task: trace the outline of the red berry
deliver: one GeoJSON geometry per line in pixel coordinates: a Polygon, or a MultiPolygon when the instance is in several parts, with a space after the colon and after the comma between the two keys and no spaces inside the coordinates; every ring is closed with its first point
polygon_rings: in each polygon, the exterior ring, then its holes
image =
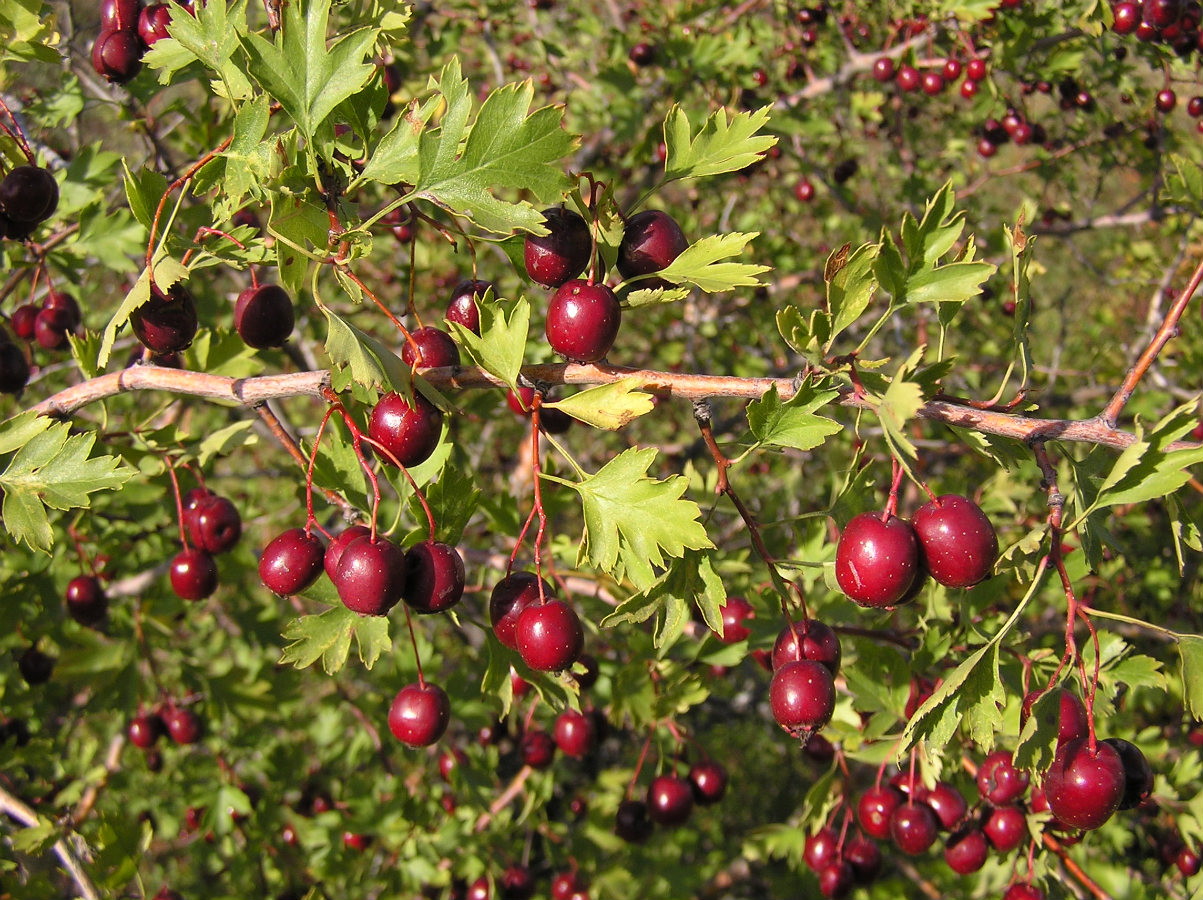
{"type": "Polygon", "coordinates": [[[1003,805],[992,808],[982,828],[992,847],[999,853],[1007,853],[1021,845],[1028,834],[1026,819],[1023,810],[1014,805],[1003,805]]]}
{"type": "Polygon", "coordinates": [[[945,845],[944,854],[945,862],[955,872],[961,875],[967,875],[982,869],[988,856],[989,846],[986,836],[979,828],[969,827],[951,836],[945,845]]]}
{"type": "Polygon", "coordinates": [[[745,598],[736,596],[726,598],[725,603],[721,609],[721,615],[723,626],[723,633],[719,638],[723,643],[732,644],[746,639],[750,634],[750,629],[742,623],[747,619],[755,618],[755,610],[745,598]]]}
{"type": "Polygon", "coordinates": [[[914,800],[908,800],[897,808],[891,816],[890,825],[891,835],[897,847],[908,855],[918,855],[927,851],[935,842],[938,832],[938,823],[935,815],[929,807],[922,803],[914,800]]]}
{"type": "MultiPolygon", "coordinates": [[[[619,249],[617,267],[624,280],[652,274],[669,266],[688,246],[688,241],[676,221],[666,213],[658,210],[645,210],[629,218],[626,223],[619,249]]],[[[640,278],[636,286],[640,288],[666,287],[669,283],[657,278],[640,278]]]]}
{"type": "Polygon", "coordinates": [[[450,704],[447,694],[437,684],[408,684],[399,691],[392,702],[388,716],[388,725],[394,736],[403,743],[414,748],[428,746],[438,741],[445,732],[450,720],[450,704]]]}
{"type": "Polygon", "coordinates": [[[556,721],[553,732],[555,742],[560,751],[573,758],[583,758],[593,749],[596,737],[592,719],[578,711],[569,709],[561,713],[556,721]]]}
{"type": "Polygon", "coordinates": [[[1030,780],[1027,772],[1013,767],[1011,753],[1004,750],[992,752],[979,767],[976,777],[977,785],[982,798],[993,804],[998,805],[1010,803],[1018,799],[1026,792],[1030,780]]]}
{"type": "Polygon", "coordinates": [[[104,621],[108,610],[108,600],[98,579],[89,575],[81,575],[71,580],[66,588],[65,599],[68,612],[73,619],[83,625],[90,627],[96,627],[104,621]]]}
{"type": "Polygon", "coordinates": [[[884,521],[879,514],[867,512],[854,517],[842,531],[836,550],[836,578],[840,587],[851,599],[864,606],[883,608],[896,605],[910,590],[920,568],[919,549],[914,529],[906,521],[891,515],[884,521]]]}
{"type": "Polygon", "coordinates": [[[878,785],[867,790],[861,797],[857,805],[857,818],[863,830],[871,836],[880,839],[887,839],[890,835],[890,820],[894,811],[904,802],[905,796],[898,789],[888,785],[878,785]]]}
{"type": "Polygon", "coordinates": [[[835,690],[833,677],[828,669],[820,663],[807,660],[802,660],[788,663],[775,671],[770,688],[770,703],[775,720],[784,729],[800,737],[824,727],[830,719],[835,707],[835,690]]]}
{"type": "Polygon", "coordinates": [[[694,801],[692,788],[689,781],[674,774],[664,774],[653,779],[649,786],[646,800],[650,818],[659,825],[676,826],[683,824],[691,815],[694,801]]]}
{"type": "Polygon", "coordinates": [[[304,528],[293,528],[283,532],[271,541],[264,550],[259,562],[259,575],[264,584],[275,593],[284,596],[300,593],[313,584],[322,572],[325,548],[320,538],[315,534],[307,534],[304,528]]]}
{"type": "Polygon", "coordinates": [[[592,247],[592,241],[588,225],[580,215],[563,207],[554,207],[543,211],[544,223],[550,233],[540,236],[530,235],[525,239],[524,260],[528,276],[534,281],[547,287],[558,287],[580,275],[589,263],[592,247]]]}
{"type": "Polygon", "coordinates": [[[480,322],[478,304],[493,287],[492,283],[484,280],[465,280],[458,283],[454,288],[444,317],[446,321],[460,324],[477,335],[480,335],[480,322]]]}
{"type": "Polygon", "coordinates": [[[531,605],[521,612],[515,625],[515,638],[518,650],[524,662],[533,669],[544,671],[559,671],[569,668],[579,656],[583,648],[584,634],[579,618],[572,607],[560,600],[552,600],[539,605],[531,605]]]}
{"type": "MultiPolygon", "coordinates": [[[[531,572],[513,572],[497,583],[491,594],[489,608],[490,621],[495,635],[503,645],[517,651],[516,625],[519,618],[527,607],[540,602],[540,580],[531,572]]],[[[551,599],[555,597],[554,589],[544,580],[542,586],[542,599],[551,599]]]]}
{"type": "Polygon", "coordinates": [[[456,548],[441,542],[426,540],[411,547],[405,556],[406,570],[405,589],[402,596],[406,604],[419,613],[430,614],[444,611],[456,605],[462,597],[466,582],[466,574],[463,560],[456,548]]]}
{"type": "Polygon", "coordinates": [[[842,657],[842,651],[838,637],[830,627],[821,622],[812,619],[787,624],[778,635],[772,651],[772,666],[774,670],[789,662],[804,659],[820,662],[830,670],[833,676],[838,673],[842,657]]]}
{"type": "Polygon", "coordinates": [[[616,813],[615,822],[615,834],[627,843],[641,844],[646,842],[654,830],[654,824],[649,817],[647,806],[643,801],[635,800],[625,800],[620,803],[616,813]]]}
{"type": "Polygon", "coordinates": [[[428,368],[456,366],[460,365],[460,356],[458,346],[448,333],[432,326],[426,326],[410,332],[411,341],[407,341],[402,345],[401,359],[407,365],[428,368]]]}
{"type": "Polygon", "coordinates": [[[396,392],[389,392],[381,397],[373,409],[368,424],[368,436],[387,452],[380,454],[383,461],[389,465],[399,464],[407,468],[415,466],[428,459],[438,445],[442,429],[443,416],[440,410],[418,393],[414,394],[412,404],[396,392]]]}
{"type": "Polygon", "coordinates": [[[707,759],[694,764],[690,770],[688,777],[693,789],[694,799],[698,805],[712,805],[720,801],[725,794],[728,784],[729,775],[724,767],[716,761],[707,759]]]}
{"type": "Polygon", "coordinates": [[[200,600],[212,596],[218,585],[218,570],[213,557],[206,551],[196,548],[182,551],[173,559],[170,570],[170,580],[173,590],[180,599],[191,600],[200,600]]]}
{"type": "Polygon", "coordinates": [[[988,576],[998,556],[998,540],[991,522],[974,502],[958,495],[944,495],[922,506],[916,513],[911,523],[917,536],[925,568],[937,582],[948,587],[961,588],[972,586],[988,576]]]}
{"type": "Polygon", "coordinates": [[[553,350],[571,361],[586,363],[602,360],[612,347],[621,323],[621,308],[617,297],[611,289],[603,284],[576,279],[568,281],[555,292],[549,304],[545,331],[548,342],[553,350]]]}
{"type": "Polygon", "coordinates": [[[816,874],[839,859],[839,837],[836,831],[829,827],[823,827],[814,833],[807,836],[804,845],[803,860],[816,874]]]}
{"type": "Polygon", "coordinates": [[[175,743],[185,745],[195,743],[201,739],[203,727],[198,715],[190,709],[171,706],[161,713],[161,718],[168,734],[175,743]]]}
{"type": "Polygon", "coordinates": [[[128,727],[128,736],[131,743],[144,750],[152,748],[166,728],[163,720],[155,713],[140,713],[131,720],[128,727]]]}
{"type": "Polygon", "coordinates": [[[523,762],[535,769],[545,769],[550,766],[554,758],[556,746],[553,738],[544,731],[538,729],[529,731],[523,736],[520,747],[523,762]]]}
{"type": "Polygon", "coordinates": [[[364,616],[384,616],[402,597],[406,584],[406,562],[404,550],[385,538],[378,536],[374,542],[370,536],[361,536],[350,542],[342,551],[332,580],[343,603],[350,610],[364,616]]]}
{"type": "Polygon", "coordinates": [[[282,346],[292,333],[295,322],[295,315],[291,298],[283,288],[268,283],[243,290],[238,296],[235,307],[234,320],[236,331],[249,347],[260,349],[282,346]]]}
{"type": "Polygon", "coordinates": [[[1114,748],[1103,742],[1098,742],[1092,754],[1086,737],[1060,745],[1050,769],[1045,774],[1043,785],[1052,814],[1064,824],[1086,830],[1098,828],[1108,820],[1118,807],[1124,796],[1126,782],[1123,761],[1114,748]]]}

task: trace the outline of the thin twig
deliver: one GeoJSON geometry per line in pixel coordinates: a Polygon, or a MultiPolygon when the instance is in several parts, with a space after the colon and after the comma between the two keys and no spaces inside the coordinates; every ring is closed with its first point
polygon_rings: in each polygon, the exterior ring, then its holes
{"type": "MultiPolygon", "coordinates": [[[[54,851],[75,883],[81,897],[85,900],[99,900],[100,894],[82,864],[68,846],[65,839],[58,839],[53,846],[54,851]]],[[[34,810],[0,786],[0,811],[29,828],[39,824],[39,819],[34,810]]]]}

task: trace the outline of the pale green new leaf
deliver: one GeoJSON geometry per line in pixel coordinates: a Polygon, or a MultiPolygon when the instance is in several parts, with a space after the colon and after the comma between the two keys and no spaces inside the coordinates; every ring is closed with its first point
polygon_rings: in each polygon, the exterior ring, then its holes
{"type": "Polygon", "coordinates": [[[809,450],[819,446],[829,437],[841,431],[843,426],[829,418],[818,415],[813,411],[827,405],[839,396],[839,392],[821,383],[812,382],[808,376],[789,400],[782,402],[774,384],[760,399],[749,403],[746,413],[751,431],[760,443],[805,450],[809,450]]]}
{"type": "Polygon", "coordinates": [[[739,287],[753,287],[762,284],[756,276],[771,270],[769,266],[721,261],[740,254],[748,243],[758,236],[757,232],[714,235],[703,238],[688,247],[667,267],[655,273],[656,277],[675,284],[690,283],[707,292],[727,291],[739,287]]]}
{"type": "Polygon", "coordinates": [[[500,379],[517,393],[517,379],[520,372],[526,347],[530,316],[530,305],[523,296],[515,302],[507,317],[506,310],[501,304],[492,302],[477,302],[480,318],[480,336],[456,322],[448,322],[456,338],[474,364],[500,379]]]}
{"type": "Polygon", "coordinates": [[[413,111],[403,115],[397,115],[392,128],[374,149],[357,182],[370,180],[385,184],[412,183],[419,179],[419,146],[424,127],[435,111],[434,104],[428,104],[423,107],[425,118],[413,111]]]}
{"type": "Polygon", "coordinates": [[[828,350],[837,336],[857,320],[868,307],[878,286],[874,269],[880,249],[881,244],[864,244],[851,254],[847,256],[847,244],[829,258],[825,272],[827,283],[828,309],[832,318],[831,331],[825,343],[828,350]]]}
{"type": "Polygon", "coordinates": [[[666,152],[666,181],[689,177],[702,177],[737,171],[755,163],[778,141],[775,136],[757,134],[768,123],[770,107],[729,116],[725,109],[719,109],[710,116],[696,134],[692,134],[688,116],[675,104],[667,115],[664,125],[666,152]]]}
{"type": "Polygon", "coordinates": [[[118,458],[109,455],[90,457],[96,435],[89,433],[72,435],[67,423],[57,423],[31,437],[16,453],[0,479],[4,492],[3,516],[6,529],[16,541],[24,541],[33,548],[49,552],[53,539],[46,512],[46,507],[61,510],[90,507],[90,494],[97,491],[118,489],[136,473],[118,458]]]}
{"type": "Polygon", "coordinates": [[[375,338],[367,334],[323,305],[322,310],[327,318],[329,325],[325,348],[331,359],[333,367],[337,369],[348,368],[354,382],[365,386],[386,388],[403,392],[408,391],[411,380],[409,367],[405,366],[397,355],[375,338]]]}
{"type": "Polygon", "coordinates": [[[53,419],[38,414],[32,411],[27,411],[7,420],[0,424],[0,454],[7,454],[22,447],[35,437],[50,428],[53,423],[53,419]]]}
{"type": "MultiPolygon", "coordinates": [[[[109,360],[113,344],[120,328],[128,322],[131,314],[150,299],[150,269],[144,269],[105,328],[97,361],[97,370],[103,370],[109,360]]],[[[154,264],[154,283],[160,290],[165,292],[173,285],[187,277],[188,271],[184,266],[171,258],[161,255],[154,264]]]]}
{"type": "Polygon", "coordinates": [[[792,349],[817,361],[821,360],[820,347],[828,342],[831,325],[831,317],[827,312],[821,309],[812,310],[808,320],[803,317],[803,313],[798,307],[790,305],[777,311],[775,318],[779,333],[792,349]]]}
{"type": "Polygon", "coordinates": [[[285,3],[283,21],[273,44],[254,31],[243,36],[243,44],[250,58],[249,71],[281,105],[307,140],[311,141],[318,128],[338,105],[361,89],[376,72],[370,58],[378,30],[373,28],[360,28],[327,45],[330,0],[311,0],[307,4],[285,3]]]}
{"type": "Polygon", "coordinates": [[[471,110],[471,96],[456,58],[443,71],[438,85],[448,104],[438,129],[425,131],[420,138],[420,165],[412,196],[424,197],[494,233],[507,234],[517,229],[537,234],[547,233],[542,214],[526,201],[506,202],[492,192],[499,187],[528,191],[545,204],[562,198],[572,186],[561,162],[575,147],[578,141],[562,128],[563,108],[545,107],[529,112],[535,92],[531,81],[496,88],[483,104],[472,127],[466,123],[471,110]]]}
{"type": "Polygon", "coordinates": [[[652,305],[676,302],[689,296],[691,289],[687,286],[644,288],[639,288],[640,282],[633,282],[634,289],[625,295],[622,301],[623,308],[635,308],[652,305]]]}
{"type": "Polygon", "coordinates": [[[634,378],[625,378],[614,383],[595,386],[557,401],[543,404],[548,407],[556,408],[578,420],[599,428],[616,431],[634,419],[651,411],[654,407],[652,395],[640,390],[640,381],[634,378]]]}
{"type": "Polygon", "coordinates": [[[687,550],[713,547],[700,520],[700,510],[695,502],[681,498],[688,486],[688,480],[682,476],[672,476],[662,481],[648,477],[647,471],[657,455],[654,448],[628,449],[607,463],[600,471],[578,483],[543,476],[571,487],[581,495],[586,526],[579,555],[598,571],[613,572],[620,564],[638,587],[647,589],[655,579],[654,568],[665,566],[665,557],[680,557],[687,550]]]}
{"type": "Polygon", "coordinates": [[[905,431],[905,426],[916,415],[923,405],[922,389],[918,383],[906,380],[904,371],[900,370],[890,384],[880,402],[877,412],[886,436],[891,445],[911,459],[915,459],[916,451],[905,431]]]}
{"type": "Polygon", "coordinates": [[[909,303],[930,302],[962,302],[978,295],[981,291],[981,284],[994,273],[997,267],[990,263],[963,261],[922,270],[906,280],[906,298],[909,303]]]}

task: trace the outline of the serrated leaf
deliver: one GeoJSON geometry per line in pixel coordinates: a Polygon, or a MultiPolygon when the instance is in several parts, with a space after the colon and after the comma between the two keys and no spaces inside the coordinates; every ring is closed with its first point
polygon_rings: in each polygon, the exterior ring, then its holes
{"type": "Polygon", "coordinates": [[[383,184],[414,183],[419,179],[419,148],[421,135],[436,107],[432,104],[428,104],[420,109],[411,109],[403,115],[397,115],[391,129],[374,149],[358,181],[372,180],[383,184]]]}
{"type": "Polygon", "coordinates": [[[110,456],[90,457],[96,437],[93,433],[71,434],[67,423],[58,423],[30,438],[17,452],[0,478],[4,493],[3,515],[5,527],[16,541],[24,541],[33,548],[49,552],[53,539],[45,508],[64,510],[90,507],[90,494],[100,490],[117,489],[136,473],[118,458],[110,456]]]}
{"type": "Polygon", "coordinates": [[[34,825],[27,827],[14,829],[9,832],[8,838],[13,848],[17,853],[37,855],[46,851],[59,837],[58,829],[53,822],[43,820],[39,817],[34,825]]]}
{"type": "Polygon", "coordinates": [[[914,418],[923,404],[923,397],[920,385],[905,378],[905,364],[890,383],[877,408],[877,412],[886,436],[894,448],[912,460],[917,455],[914,446],[905,432],[905,425],[914,418]]]}
{"type": "Polygon", "coordinates": [[[688,247],[667,267],[655,273],[656,277],[675,284],[690,283],[707,292],[727,291],[739,287],[752,287],[762,285],[757,276],[772,269],[768,266],[720,261],[742,253],[745,246],[760,233],[755,232],[713,235],[703,238],[688,247]]]}
{"type": "MultiPolygon", "coordinates": [[[[245,0],[228,5],[224,0],[197,5],[194,10],[186,11],[176,3],[171,4],[172,12],[168,29],[170,36],[187,55],[173,54],[169,59],[169,69],[173,72],[194,58],[224,81],[224,92],[228,99],[239,100],[250,96],[251,85],[239,66],[232,63],[231,58],[240,45],[239,36],[246,33],[245,0]]],[[[149,64],[160,65],[168,60],[156,58],[149,64]]]]}
{"type": "Polygon", "coordinates": [[[592,426],[609,430],[617,430],[636,418],[649,412],[655,407],[652,395],[640,390],[640,381],[634,378],[624,378],[619,381],[590,388],[544,406],[558,409],[576,419],[592,426]]]}
{"type": "Polygon", "coordinates": [[[621,301],[624,308],[635,308],[652,305],[676,302],[688,297],[691,291],[690,287],[662,287],[638,289],[640,282],[633,282],[633,289],[626,293],[621,301]]]}
{"type": "Polygon", "coordinates": [[[479,302],[480,336],[458,323],[449,322],[457,341],[464,349],[473,363],[501,380],[517,394],[518,390],[517,380],[525,353],[530,321],[530,305],[523,296],[518,299],[508,312],[500,303],[479,302]]]}
{"type": "Polygon", "coordinates": [[[997,269],[992,263],[964,261],[951,263],[921,271],[906,280],[906,298],[908,303],[933,302],[962,302],[980,294],[982,284],[997,269]]]}
{"type": "Polygon", "coordinates": [[[339,603],[320,614],[304,616],[292,621],[285,628],[283,637],[290,642],[283,650],[280,662],[290,664],[299,669],[309,667],[320,659],[324,672],[332,675],[344,668],[353,637],[356,642],[359,657],[367,669],[372,668],[383,652],[391,648],[387,616],[361,616],[339,603]]]}
{"type": "Polygon", "coordinates": [[[248,420],[234,423],[205,436],[197,449],[197,460],[202,469],[206,469],[212,460],[226,455],[236,448],[254,445],[259,439],[254,432],[255,422],[248,420]]]}
{"type": "Polygon", "coordinates": [[[818,357],[819,348],[828,343],[831,326],[831,316],[821,309],[812,310],[809,320],[804,319],[802,310],[791,305],[778,310],[775,317],[778,330],[784,340],[794,351],[804,355],[818,357]]]}
{"type": "Polygon", "coordinates": [[[760,443],[805,450],[810,450],[821,445],[829,437],[840,432],[843,426],[829,418],[815,414],[814,410],[824,407],[839,396],[838,391],[812,381],[808,375],[792,398],[784,402],[780,400],[775,384],[759,399],[749,403],[746,413],[751,431],[760,443]]]}
{"type": "Polygon", "coordinates": [[[837,336],[857,320],[868,307],[877,288],[877,279],[874,270],[881,244],[864,244],[850,255],[846,255],[847,245],[831,255],[826,268],[828,309],[832,318],[831,331],[824,343],[829,349],[837,336]]]}
{"type": "MultiPolygon", "coordinates": [[[[671,618],[675,627],[677,618],[687,614],[689,605],[695,603],[702,612],[707,624],[721,635],[722,631],[721,607],[727,596],[721,579],[715,571],[712,554],[688,550],[679,558],[671,561],[667,570],[649,587],[624,601],[602,620],[601,627],[612,627],[619,624],[635,624],[645,621],[655,615],[663,615],[666,621],[671,618]]],[[[656,635],[656,648],[665,646],[662,633],[656,635]]]]}
{"type": "Polygon", "coordinates": [[[30,410],[0,423],[0,454],[6,454],[18,449],[26,444],[35,437],[50,428],[53,423],[52,419],[37,414],[30,410]]]}
{"type": "MultiPolygon", "coordinates": [[[[97,361],[97,370],[103,370],[110,358],[112,347],[118,332],[129,320],[132,313],[150,299],[151,269],[144,269],[105,328],[103,334],[97,361]]],[[[185,279],[189,271],[181,264],[168,256],[160,255],[153,265],[154,283],[161,291],[166,291],[173,285],[185,279]]]]}
{"type": "Polygon", "coordinates": [[[131,211],[140,224],[147,229],[151,226],[156,208],[167,189],[167,180],[164,175],[148,167],[144,167],[136,173],[129,170],[127,162],[123,159],[124,183],[127,202],[131,211]]]}
{"type": "Polygon", "coordinates": [[[328,44],[330,0],[311,0],[307,4],[285,3],[283,21],[273,44],[254,31],[243,36],[242,41],[248,55],[250,73],[281,105],[308,141],[312,141],[318,128],[336,107],[366,84],[376,71],[369,58],[379,30],[372,28],[360,28],[328,44]]]}
{"type": "Polygon", "coordinates": [[[1031,771],[1044,771],[1053,760],[1059,738],[1060,690],[1045,690],[1033,706],[1021,731],[1020,739],[1013,756],[1015,765],[1019,768],[1031,771]]]}
{"type": "Polygon", "coordinates": [[[1177,635],[1177,647],[1180,657],[1180,672],[1183,684],[1184,701],[1188,712],[1197,721],[1203,721],[1203,637],[1196,635],[1184,635],[1177,635]]]}
{"type": "Polygon", "coordinates": [[[493,193],[499,187],[531,191],[542,203],[561,199],[572,186],[560,162],[575,148],[577,140],[562,128],[563,107],[544,107],[530,112],[535,90],[531,81],[500,86],[489,95],[470,129],[467,124],[472,105],[471,94],[462,76],[458,58],[453,58],[439,75],[438,88],[446,100],[446,110],[438,129],[424,131],[420,140],[420,167],[411,195],[426,198],[494,233],[508,234],[516,229],[539,234],[546,233],[542,213],[525,201],[506,202],[493,193]]]}
{"type": "Polygon", "coordinates": [[[695,502],[681,498],[688,486],[688,480],[682,476],[671,476],[663,481],[650,478],[646,472],[658,454],[654,448],[628,449],[607,463],[601,470],[579,482],[570,482],[548,476],[543,476],[578,491],[583,504],[585,528],[579,555],[598,571],[612,572],[619,563],[638,588],[649,588],[655,580],[654,567],[665,566],[665,556],[679,558],[688,549],[698,550],[713,547],[699,519],[700,511],[695,502]]]}
{"type": "Polygon", "coordinates": [[[775,136],[757,134],[769,121],[770,106],[730,116],[724,108],[711,114],[696,134],[692,134],[688,118],[678,105],[674,105],[666,116],[664,127],[666,150],[666,181],[689,177],[702,177],[737,171],[755,163],[778,141],[775,136]]]}
{"type": "Polygon", "coordinates": [[[395,390],[402,393],[410,391],[410,370],[402,362],[398,356],[376,339],[360,330],[324,305],[322,309],[328,321],[329,327],[325,347],[335,368],[348,370],[353,380],[360,385],[395,390]]]}

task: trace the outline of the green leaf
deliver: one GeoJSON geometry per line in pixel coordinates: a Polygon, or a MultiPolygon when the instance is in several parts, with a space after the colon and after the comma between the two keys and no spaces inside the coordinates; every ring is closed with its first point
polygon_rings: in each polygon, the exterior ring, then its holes
{"type": "Polygon", "coordinates": [[[122,164],[124,171],[124,183],[128,206],[140,224],[149,229],[152,223],[156,209],[167,188],[167,180],[164,175],[147,167],[143,168],[136,173],[130,171],[124,158],[122,164]]]}
{"type": "Polygon", "coordinates": [[[1187,710],[1196,721],[1203,721],[1203,636],[1182,634],[1177,636],[1177,647],[1180,657],[1180,671],[1183,684],[1184,700],[1187,710]]]}
{"type": "Polygon", "coordinates": [[[410,389],[410,370],[402,362],[398,356],[379,341],[359,329],[323,305],[322,310],[326,317],[329,325],[325,348],[330,357],[334,368],[347,370],[354,381],[361,385],[394,390],[404,393],[410,389]]]}
{"type": "Polygon", "coordinates": [[[775,384],[759,399],[749,403],[746,413],[751,431],[760,443],[806,450],[820,446],[829,437],[840,432],[843,426],[829,418],[815,414],[814,410],[824,407],[839,396],[838,391],[814,382],[807,376],[789,401],[781,402],[775,384]]]}
{"type": "Polygon", "coordinates": [[[558,409],[579,420],[595,427],[611,430],[617,430],[636,418],[649,412],[654,408],[653,396],[639,389],[640,381],[634,378],[625,378],[616,382],[593,387],[557,401],[543,404],[548,407],[558,409]]]}
{"type": "Polygon", "coordinates": [[[579,482],[568,482],[548,475],[543,477],[571,487],[580,494],[584,508],[585,530],[579,555],[598,571],[613,572],[619,563],[639,589],[650,588],[655,578],[653,567],[665,566],[665,556],[681,557],[687,548],[697,550],[713,547],[699,519],[700,511],[695,502],[681,498],[688,486],[688,480],[682,476],[672,476],[662,481],[650,478],[646,473],[657,454],[655,448],[628,449],[607,463],[601,470],[579,482]]]}
{"type": "Polygon", "coordinates": [[[419,179],[419,153],[420,139],[429,119],[437,109],[433,104],[427,104],[419,111],[413,110],[404,115],[397,115],[392,128],[374,149],[358,181],[375,181],[383,184],[414,183],[419,179]]]}
{"type": "Polygon", "coordinates": [[[864,244],[849,256],[848,251],[849,245],[845,244],[842,248],[832,253],[825,266],[825,278],[827,285],[828,309],[833,320],[830,333],[824,343],[829,350],[837,336],[857,320],[868,307],[878,286],[875,269],[881,244],[864,244]]]}
{"type": "Polygon", "coordinates": [[[530,306],[524,297],[517,299],[507,317],[505,307],[499,303],[488,302],[489,298],[487,294],[478,305],[480,316],[480,336],[456,322],[448,322],[458,341],[470,357],[473,363],[501,380],[517,394],[518,389],[517,380],[522,365],[529,330],[530,306]]]}
{"type": "Polygon", "coordinates": [[[689,296],[691,289],[687,286],[670,287],[640,288],[641,281],[632,282],[632,288],[629,292],[625,292],[622,301],[623,307],[629,309],[645,306],[670,303],[679,301],[689,296]]]}
{"type": "Polygon", "coordinates": [[[473,101],[456,57],[442,71],[438,85],[448,105],[438,130],[423,132],[420,141],[420,170],[414,183],[413,196],[424,197],[494,233],[508,234],[517,229],[538,234],[546,233],[542,213],[525,201],[513,203],[500,200],[493,192],[498,187],[529,191],[543,203],[561,199],[572,186],[560,162],[578,143],[562,126],[563,108],[545,107],[529,112],[534,96],[533,82],[504,85],[494,90],[485,101],[472,127],[466,125],[473,101]]]}
{"type": "Polygon", "coordinates": [[[100,490],[118,489],[136,473],[118,458],[110,456],[90,457],[97,436],[91,433],[72,435],[67,423],[58,423],[33,436],[17,452],[0,478],[4,492],[3,513],[4,525],[14,540],[26,542],[32,548],[49,552],[54,539],[46,513],[47,507],[59,510],[90,507],[90,494],[100,490]]]}
{"type": "Polygon", "coordinates": [[[914,418],[923,405],[922,389],[918,383],[905,379],[909,362],[904,363],[891,381],[877,408],[877,413],[887,439],[895,450],[910,459],[916,458],[916,451],[905,431],[906,424],[914,418]]]}
{"type": "Polygon", "coordinates": [[[690,283],[707,292],[727,291],[739,287],[752,287],[762,285],[757,276],[772,269],[768,266],[742,263],[720,262],[742,252],[745,246],[759,234],[754,232],[714,235],[703,238],[688,247],[667,267],[655,273],[656,277],[675,284],[690,283]]]}
{"type": "Polygon", "coordinates": [[[997,268],[992,264],[981,262],[955,262],[924,270],[906,280],[906,298],[909,303],[963,301],[976,296],[981,292],[981,285],[997,268]]]}
{"type": "Polygon", "coordinates": [[[283,21],[273,44],[253,31],[241,39],[249,57],[249,72],[277,100],[308,141],[312,142],[318,128],[338,105],[364,86],[376,72],[370,58],[378,30],[373,28],[359,28],[327,45],[330,0],[309,0],[307,4],[285,3],[283,21]]]}
{"type": "Polygon", "coordinates": [[[0,423],[0,454],[6,454],[18,449],[26,444],[35,437],[50,428],[53,423],[52,419],[38,415],[30,410],[0,423]]]}
{"type": "Polygon", "coordinates": [[[1203,208],[1203,170],[1198,163],[1177,154],[1169,155],[1170,167],[1165,180],[1166,199],[1186,207],[1197,212],[1203,208]]]}
{"type": "Polygon", "coordinates": [[[285,626],[284,637],[291,642],[284,648],[280,662],[290,664],[299,669],[307,667],[320,660],[326,674],[334,674],[343,668],[350,650],[351,640],[355,639],[360,660],[370,670],[382,654],[392,646],[388,628],[388,619],[384,616],[359,616],[340,603],[319,614],[303,616],[285,626]]]}
{"type": "Polygon", "coordinates": [[[786,342],[793,350],[810,358],[817,362],[821,360],[820,347],[828,343],[831,326],[831,317],[826,311],[819,309],[811,311],[809,320],[804,319],[802,311],[795,306],[789,305],[777,311],[775,318],[779,333],[786,342]]]}
{"type": "MultiPolygon", "coordinates": [[[[101,371],[107,365],[118,330],[128,322],[131,314],[150,299],[151,269],[144,269],[105,328],[103,334],[96,368],[101,371]]],[[[160,290],[165,291],[188,276],[188,269],[170,257],[160,255],[153,265],[154,283],[160,290]]]]}
{"type": "Polygon", "coordinates": [[[737,113],[729,118],[727,110],[719,109],[710,116],[695,135],[685,114],[678,105],[673,105],[665,119],[664,130],[666,149],[666,181],[689,177],[702,177],[741,170],[758,161],[778,140],[774,136],[756,134],[768,123],[771,106],[754,111],[737,113]]]}
{"type": "MultiPolygon", "coordinates": [[[[174,54],[162,60],[170,71],[180,68],[193,58],[215,73],[224,84],[223,92],[229,100],[242,100],[251,94],[251,86],[240,66],[232,63],[231,58],[240,45],[240,36],[246,34],[245,0],[227,6],[226,0],[215,0],[196,7],[190,14],[181,7],[172,3],[172,15],[168,29],[169,33],[187,55],[174,54]]],[[[155,65],[161,60],[154,58],[148,64],[155,65]]]]}
{"type": "Polygon", "coordinates": [[[726,599],[726,592],[722,581],[713,566],[713,556],[709,553],[689,550],[677,559],[672,560],[667,571],[656,580],[654,584],[624,601],[600,623],[602,627],[612,627],[619,624],[637,624],[657,615],[667,623],[671,620],[672,628],[656,629],[655,646],[662,649],[675,639],[688,616],[689,604],[696,604],[703,613],[708,625],[722,635],[722,621],[721,608],[726,599]]]}

